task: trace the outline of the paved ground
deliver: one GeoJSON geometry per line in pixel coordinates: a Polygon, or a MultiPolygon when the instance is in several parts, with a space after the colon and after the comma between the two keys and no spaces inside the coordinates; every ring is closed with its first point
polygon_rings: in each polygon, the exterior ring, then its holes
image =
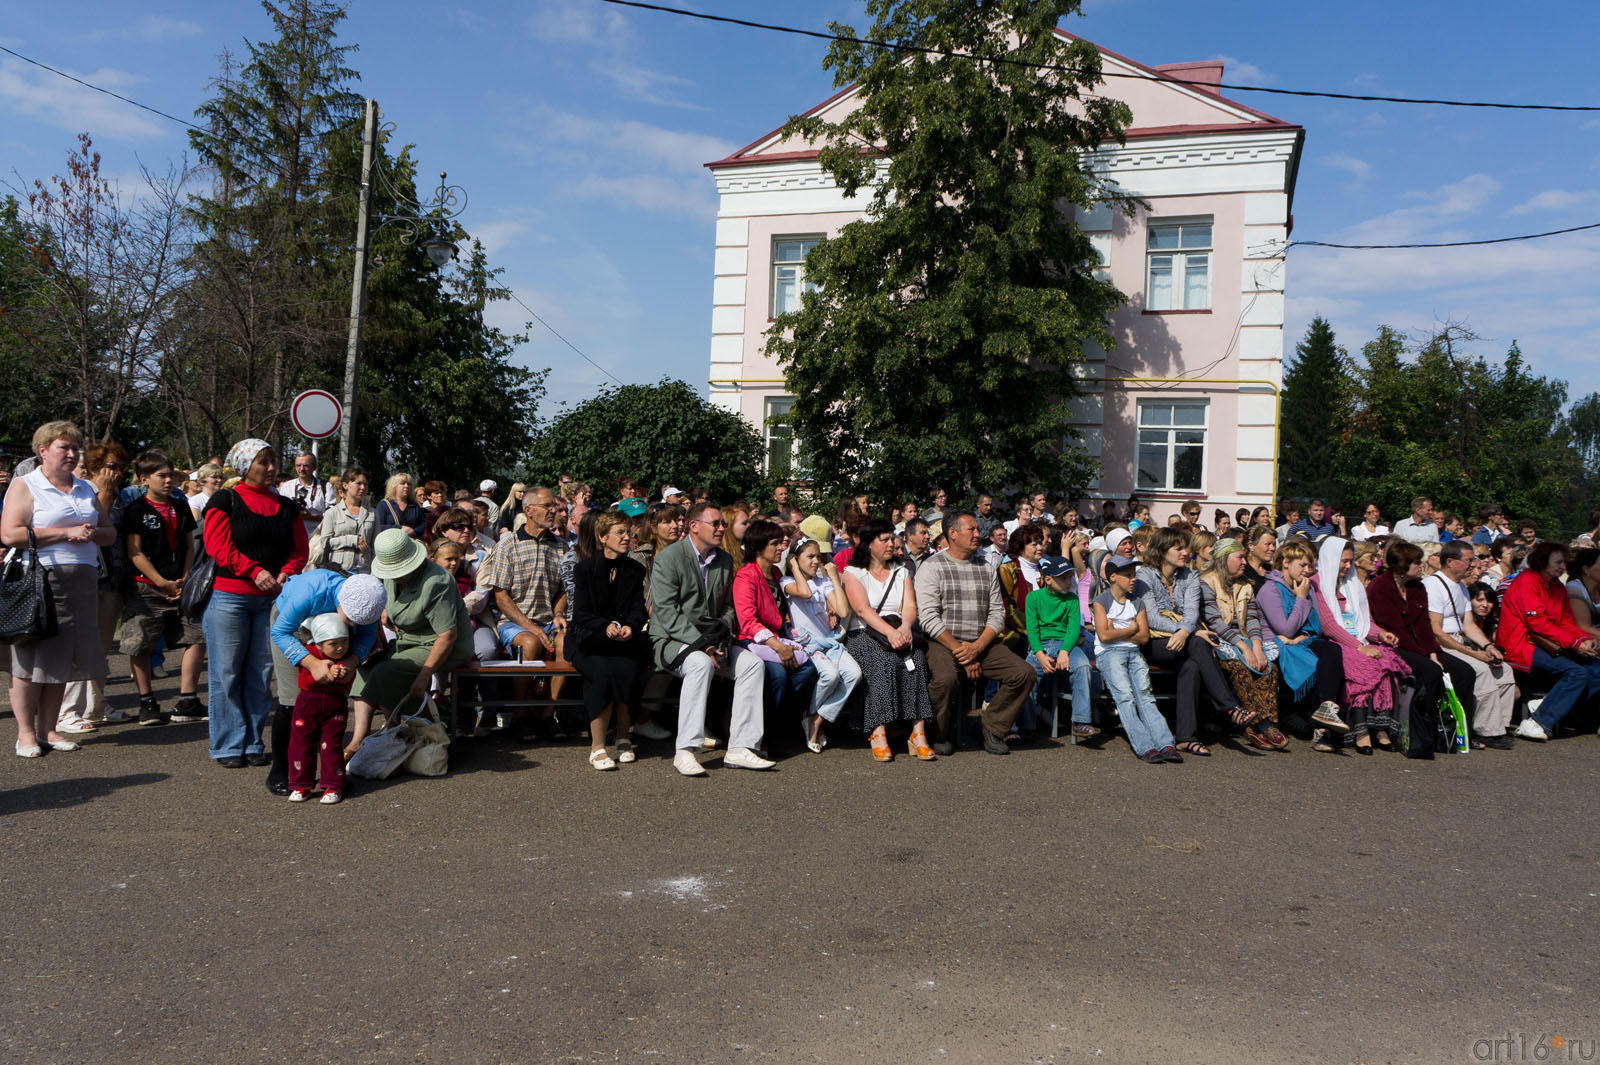
{"type": "Polygon", "coordinates": [[[589,770],[584,747],[476,747],[449,778],[373,784],[340,807],[294,806],[265,792],[262,770],[221,771],[205,760],[204,724],[106,728],[78,753],[0,760],[0,867],[7,917],[0,925],[0,1063],[450,1062],[454,1063],[995,1062],[1534,1062],[1534,1039],[1562,1035],[1568,1056],[1600,1037],[1594,962],[1600,954],[1600,872],[1595,825],[1600,743],[1593,735],[1430,762],[1219,749],[1215,757],[1162,768],[1137,764],[1120,741],[1102,750],[1044,745],[1003,759],[969,751],[933,764],[874,765],[863,748],[790,757],[772,774],[713,768],[708,779],[678,779],[661,749],[614,774],[589,770]],[[1528,1051],[1477,1042],[1526,1034],[1528,1051]]]}

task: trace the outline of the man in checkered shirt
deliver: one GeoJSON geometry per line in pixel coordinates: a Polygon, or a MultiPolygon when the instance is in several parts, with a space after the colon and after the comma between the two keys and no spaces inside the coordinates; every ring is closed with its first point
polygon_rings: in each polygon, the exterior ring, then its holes
{"type": "Polygon", "coordinates": [[[979,555],[979,525],[972,512],[955,512],[945,530],[949,547],[918,566],[914,580],[918,620],[928,639],[929,694],[935,710],[940,738],[935,749],[941,754],[952,754],[960,723],[957,705],[963,678],[972,684],[986,678],[997,682],[1000,688],[981,716],[984,748],[995,755],[1010,753],[1005,741],[1037,678],[1032,668],[997,641],[1004,628],[1004,601],[996,571],[979,555]]]}
{"type": "Polygon", "coordinates": [[[568,549],[565,541],[554,534],[554,493],[547,487],[532,487],[525,492],[523,504],[527,520],[524,528],[505,534],[483,560],[476,577],[477,588],[490,591],[501,620],[497,628],[498,641],[508,654],[520,649],[524,660],[549,660],[557,658],[557,645],[566,625],[554,608],[563,591],[559,575],[559,564],[568,549]]]}

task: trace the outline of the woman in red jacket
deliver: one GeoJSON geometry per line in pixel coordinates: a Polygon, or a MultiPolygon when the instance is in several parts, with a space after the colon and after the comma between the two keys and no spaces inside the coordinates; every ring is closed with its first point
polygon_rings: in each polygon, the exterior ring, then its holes
{"type": "Polygon", "coordinates": [[[1416,687],[1415,699],[1430,710],[1437,710],[1443,697],[1443,676],[1447,673],[1469,721],[1475,713],[1474,673],[1465,662],[1450,655],[1443,655],[1432,628],[1426,591],[1422,582],[1423,550],[1412,542],[1396,538],[1385,549],[1383,571],[1374,576],[1366,588],[1373,621],[1399,638],[1395,652],[1411,667],[1416,687]]]}
{"type": "MultiPolygon", "coordinates": [[[[778,564],[788,540],[778,523],[755,519],[746,528],[742,545],[745,562],[735,575],[730,589],[739,627],[734,637],[764,662],[766,670],[766,685],[775,709],[781,710],[786,703],[815,685],[817,672],[802,644],[788,637],[789,623],[780,584],[782,574],[778,564]]],[[[801,705],[809,706],[809,695],[801,705]]]]}
{"type": "Polygon", "coordinates": [[[1509,663],[1518,671],[1553,676],[1555,682],[1535,713],[1522,721],[1515,734],[1520,738],[1544,742],[1552,736],[1559,721],[1572,710],[1600,693],[1600,647],[1574,620],[1562,579],[1567,565],[1566,549],[1559,543],[1540,541],[1529,552],[1525,569],[1502,588],[1500,618],[1494,638],[1509,663]]]}
{"type": "Polygon", "coordinates": [[[266,753],[261,730],[274,706],[267,687],[272,668],[269,631],[271,607],[284,582],[304,569],[308,558],[307,535],[296,504],[276,493],[278,456],[266,440],[245,439],[228,451],[227,464],[243,474],[235,488],[213,493],[203,513],[203,540],[207,552],[216,562],[215,582],[202,621],[208,648],[210,757],[225,768],[268,765],[272,758],[266,753]]]}

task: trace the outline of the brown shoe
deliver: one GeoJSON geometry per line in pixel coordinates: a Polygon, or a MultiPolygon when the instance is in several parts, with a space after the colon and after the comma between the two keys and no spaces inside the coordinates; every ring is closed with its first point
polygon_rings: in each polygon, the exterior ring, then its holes
{"type": "Polygon", "coordinates": [[[1266,723],[1261,726],[1261,733],[1267,742],[1276,750],[1288,750],[1290,743],[1288,739],[1274,724],[1266,723]]]}
{"type": "Polygon", "coordinates": [[[1276,748],[1270,741],[1268,737],[1252,726],[1244,729],[1243,734],[1245,741],[1253,747],[1262,750],[1272,750],[1276,748]]]}

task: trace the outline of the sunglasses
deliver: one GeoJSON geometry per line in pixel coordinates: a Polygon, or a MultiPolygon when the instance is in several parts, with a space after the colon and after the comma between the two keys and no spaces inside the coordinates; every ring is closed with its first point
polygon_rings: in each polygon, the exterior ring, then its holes
{"type": "Polygon", "coordinates": [[[469,531],[474,527],[465,523],[454,523],[441,526],[444,531],[469,531]]]}

